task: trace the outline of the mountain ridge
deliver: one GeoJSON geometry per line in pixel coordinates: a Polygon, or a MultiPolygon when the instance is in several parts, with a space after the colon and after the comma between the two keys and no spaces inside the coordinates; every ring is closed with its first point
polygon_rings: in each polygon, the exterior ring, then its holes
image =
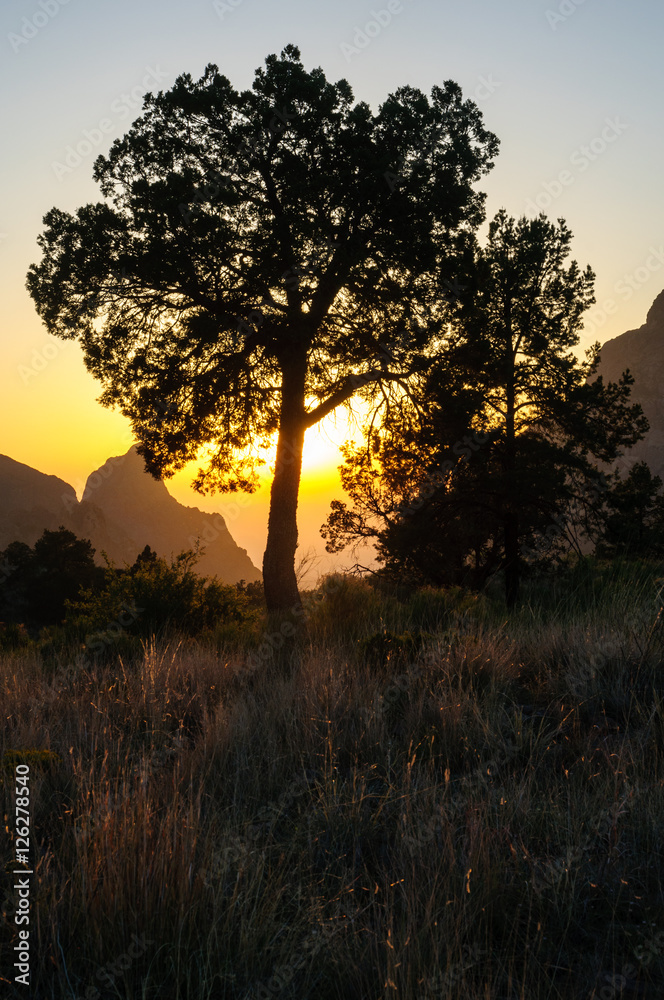
{"type": "Polygon", "coordinates": [[[623,476],[636,461],[646,461],[653,474],[664,478],[664,290],[655,299],[647,314],[645,323],[640,327],[626,332],[605,342],[600,349],[600,360],[594,377],[602,375],[605,381],[617,381],[627,368],[635,379],[631,389],[630,402],[639,402],[650,424],[650,429],[642,440],[626,451],[618,463],[623,470],[623,476]]]}
{"type": "Polygon", "coordinates": [[[196,565],[196,571],[204,575],[216,576],[227,583],[258,581],[262,576],[247,554],[233,539],[221,514],[206,513],[195,507],[184,506],[171,496],[163,482],[155,480],[145,471],[143,461],[133,445],[125,455],[111,457],[89,475],[80,501],[71,485],[56,476],[46,474],[4,455],[0,455],[0,550],[13,541],[22,541],[32,546],[45,529],[56,530],[61,526],[90,541],[95,549],[95,562],[103,564],[102,550],[115,564],[131,563],[147,544],[161,556],[169,558],[198,544],[204,550],[196,565]]]}

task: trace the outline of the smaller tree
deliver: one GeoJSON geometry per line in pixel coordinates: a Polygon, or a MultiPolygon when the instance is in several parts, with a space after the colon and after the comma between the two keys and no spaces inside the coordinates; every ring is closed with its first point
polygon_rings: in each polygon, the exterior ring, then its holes
{"type": "Polygon", "coordinates": [[[653,476],[647,464],[642,461],[633,465],[627,477],[622,481],[617,470],[614,475],[614,484],[605,497],[603,529],[596,548],[596,555],[602,558],[614,558],[620,556],[635,558],[664,558],[664,497],[661,492],[662,480],[659,476],[653,476]]]}
{"type": "Polygon", "coordinates": [[[0,560],[5,566],[6,572],[0,590],[0,609],[4,620],[21,621],[35,628],[61,623],[64,617],[66,601],[75,599],[83,588],[97,588],[103,583],[104,571],[94,563],[94,549],[89,540],[81,539],[62,526],[56,531],[45,530],[32,548],[24,543],[14,541],[0,555],[0,560]]]}
{"type": "Polygon", "coordinates": [[[130,572],[133,576],[142,569],[147,569],[156,565],[158,558],[157,553],[147,544],[142,551],[138,554],[134,563],[130,568],[130,572]]]}
{"type": "Polygon", "coordinates": [[[440,296],[448,301],[449,327],[433,366],[416,388],[415,404],[390,416],[367,450],[347,453],[342,482],[356,503],[350,512],[338,501],[323,531],[332,549],[373,530],[378,537],[380,558],[398,565],[416,564],[433,583],[474,564],[478,583],[498,566],[504,571],[507,605],[517,601],[526,548],[551,529],[559,532],[577,503],[583,503],[598,474],[597,463],[611,462],[642,437],[649,426],[639,405],[628,403],[632,378],[627,371],[617,383],[590,382],[599,361],[599,343],[587,350],[585,363],[574,356],[584,311],[594,302],[592,270],[581,270],[575,261],[566,265],[572,235],[561,218],[556,226],[545,218],[514,220],[501,210],[491,223],[485,248],[467,238],[457,262],[456,296],[449,297],[449,283],[441,275],[440,296]]]}
{"type": "Polygon", "coordinates": [[[31,573],[33,554],[31,547],[25,543],[18,541],[14,541],[7,546],[5,550],[0,553],[0,563],[2,567],[2,575],[0,579],[0,618],[3,622],[16,624],[28,621],[30,616],[26,593],[26,589],[31,573]]]}

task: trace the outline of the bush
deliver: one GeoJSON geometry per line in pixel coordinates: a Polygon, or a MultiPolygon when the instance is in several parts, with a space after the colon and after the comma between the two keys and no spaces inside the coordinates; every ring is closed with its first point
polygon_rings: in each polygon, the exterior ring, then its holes
{"type": "Polygon", "coordinates": [[[371,666],[378,667],[383,667],[389,663],[393,666],[399,665],[415,658],[422,648],[425,641],[435,639],[433,635],[425,633],[413,633],[409,631],[399,634],[388,631],[376,633],[358,641],[364,662],[371,666]]]}
{"type": "Polygon", "coordinates": [[[8,623],[0,622],[0,651],[5,652],[9,652],[27,648],[30,644],[30,638],[24,624],[20,623],[8,623]]]}
{"type": "Polygon", "coordinates": [[[65,629],[71,639],[84,637],[88,651],[96,653],[124,644],[126,648],[137,648],[136,640],[148,638],[154,634],[165,635],[176,633],[190,637],[210,636],[221,627],[235,629],[252,625],[260,615],[252,596],[244,589],[221,583],[215,578],[203,578],[192,570],[197,556],[192,552],[183,552],[169,563],[146,548],[131,568],[119,571],[109,566],[106,585],[101,592],[85,591],[77,602],[68,602],[65,629]]]}
{"type": "Polygon", "coordinates": [[[356,637],[362,632],[366,631],[368,623],[379,618],[386,602],[370,585],[367,581],[354,576],[336,573],[325,576],[316,590],[311,594],[308,602],[309,620],[311,626],[324,635],[328,635],[341,632],[345,637],[356,637]]]}
{"type": "Polygon", "coordinates": [[[4,752],[0,763],[0,769],[3,771],[14,771],[17,765],[25,764],[33,768],[40,767],[46,769],[59,766],[62,762],[62,758],[55,752],[45,749],[38,749],[16,750],[11,749],[4,752]]]}
{"type": "Polygon", "coordinates": [[[462,617],[480,612],[487,601],[480,595],[459,586],[451,586],[446,588],[423,587],[417,590],[406,602],[408,619],[413,627],[432,629],[446,628],[462,617]]]}
{"type": "Polygon", "coordinates": [[[83,588],[95,589],[104,584],[104,570],[94,564],[94,550],[89,540],[79,539],[71,532],[62,527],[57,531],[45,530],[32,549],[23,542],[12,542],[0,555],[4,571],[3,578],[0,582],[0,618],[15,624],[23,622],[35,632],[41,627],[55,625],[63,622],[67,600],[75,600],[83,588]]]}

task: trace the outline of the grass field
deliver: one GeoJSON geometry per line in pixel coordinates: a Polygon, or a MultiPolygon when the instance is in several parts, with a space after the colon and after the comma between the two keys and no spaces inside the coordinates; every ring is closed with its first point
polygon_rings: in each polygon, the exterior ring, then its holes
{"type": "Polygon", "coordinates": [[[74,666],[74,653],[44,656],[36,645],[0,660],[2,802],[5,831],[0,967],[2,997],[185,1000],[275,998],[338,1000],[555,1000],[664,997],[664,671],[664,632],[658,619],[662,565],[585,563],[554,581],[529,582],[521,605],[508,615],[498,591],[483,596],[428,590],[409,595],[381,592],[354,578],[338,578],[305,599],[307,619],[283,645],[271,624],[212,643],[156,638],[137,658],[109,656],[98,663],[74,666]],[[16,763],[30,766],[31,835],[30,988],[15,983],[14,778],[16,763]]]}

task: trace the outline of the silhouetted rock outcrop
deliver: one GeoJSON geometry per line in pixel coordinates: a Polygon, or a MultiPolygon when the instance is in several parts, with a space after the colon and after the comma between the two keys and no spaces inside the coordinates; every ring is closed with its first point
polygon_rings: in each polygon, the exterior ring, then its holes
{"type": "Polygon", "coordinates": [[[621,464],[627,469],[637,461],[645,461],[653,473],[664,478],[664,290],[655,300],[647,315],[646,323],[637,330],[628,331],[602,345],[597,374],[603,376],[605,382],[618,380],[624,370],[629,369],[634,378],[631,394],[631,401],[640,403],[650,424],[650,429],[644,439],[627,451],[621,464]]]}
{"type": "Polygon", "coordinates": [[[133,446],[126,455],[112,458],[89,477],[80,504],[72,487],[56,477],[45,475],[30,467],[0,455],[0,550],[16,539],[33,545],[45,529],[54,530],[63,525],[79,537],[90,539],[96,551],[94,560],[103,564],[102,550],[118,565],[133,561],[147,544],[160,555],[169,558],[186,549],[194,548],[198,539],[205,552],[195,567],[200,574],[218,576],[223,582],[251,581],[260,579],[260,573],[251,561],[245,549],[240,548],[232,538],[221,515],[202,512],[198,508],[182,506],[171,496],[163,483],[155,480],[145,472],[142,460],[133,446]]]}
{"type": "Polygon", "coordinates": [[[11,541],[20,540],[32,546],[45,529],[55,530],[68,519],[68,510],[77,505],[76,493],[72,487],[58,477],[41,473],[31,467],[0,454],[0,549],[4,549],[11,541]]]}

